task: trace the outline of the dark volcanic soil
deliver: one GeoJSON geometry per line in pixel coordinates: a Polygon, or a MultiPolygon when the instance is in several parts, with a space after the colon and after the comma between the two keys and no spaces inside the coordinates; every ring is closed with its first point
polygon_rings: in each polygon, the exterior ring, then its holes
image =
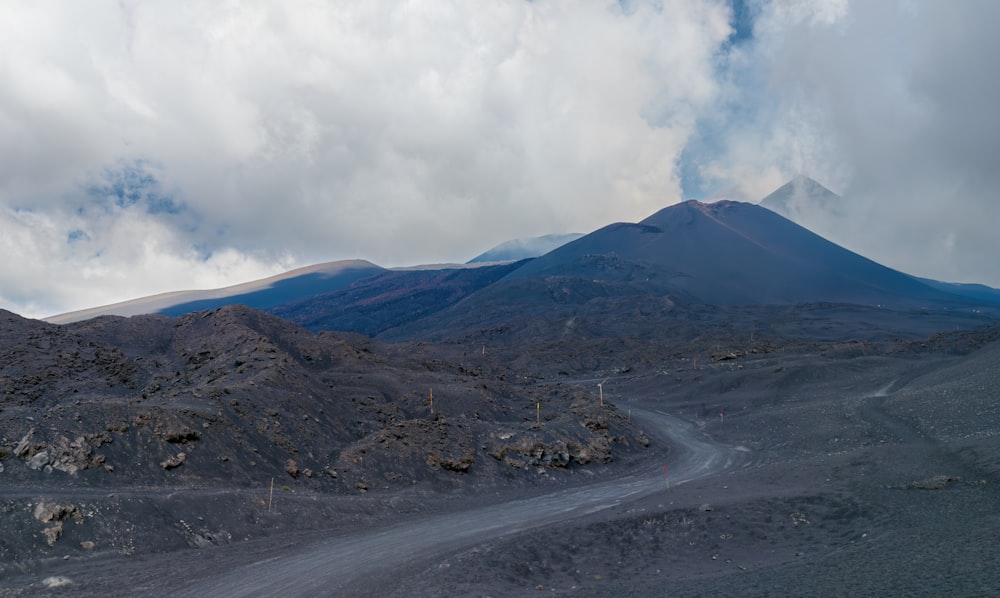
{"type": "Polygon", "coordinates": [[[427,495],[458,495],[571,482],[579,470],[597,472],[635,460],[649,443],[610,402],[604,405],[576,386],[521,384],[514,373],[480,353],[446,361],[431,348],[415,344],[387,347],[357,335],[313,334],[283,320],[244,307],[234,306],[173,319],[164,317],[105,318],[59,327],[4,314],[0,323],[0,478],[4,533],[0,538],[0,579],[47,569],[53,559],[125,556],[228,544],[285,530],[338,527],[361,520],[393,518],[436,502],[427,495]]]}
{"type": "MultiPolygon", "coordinates": [[[[964,356],[940,353],[934,342],[898,345],[892,357],[785,355],[605,381],[605,392],[618,400],[628,396],[631,404],[686,413],[717,441],[750,449],[758,458],[753,467],[675,487],[568,525],[534,531],[455,553],[418,572],[405,585],[387,588],[389,595],[425,596],[442,595],[716,596],[944,595],[993,596],[1000,590],[1000,545],[995,538],[1000,523],[1000,438],[996,403],[1000,386],[1000,343],[995,341],[964,356]]],[[[937,341],[958,342],[962,335],[949,335],[937,341]]]]}
{"type": "MultiPolygon", "coordinates": [[[[322,581],[324,570],[296,560],[329,538],[372,537],[476,510],[500,513],[508,502],[622,483],[621,495],[577,514],[442,543],[380,571],[378,553],[362,558],[373,572],[357,578],[339,595],[406,596],[996,595],[999,590],[1000,468],[1000,342],[997,328],[939,333],[940,322],[898,337],[879,329],[859,334],[871,312],[829,305],[814,312],[815,334],[758,310],[727,309],[700,315],[703,324],[614,339],[609,332],[568,332],[555,341],[514,354],[515,342],[487,344],[483,333],[463,343],[384,345],[355,335],[312,333],[252,310],[234,307],[178,318],[104,318],[59,328],[5,314],[0,322],[0,522],[0,595],[108,596],[181,594],[257,563],[286,563],[293,573],[285,594],[322,581]],[[690,421],[701,441],[744,456],[739,465],[670,485],[663,468],[679,454],[652,415],[659,411],[690,421]],[[634,480],[663,480],[663,490],[629,494],[634,480]]],[[[594,312],[576,322],[614,328],[594,312]]],[[[809,321],[805,307],[785,321],[809,321]]],[[[920,315],[902,314],[896,323],[919,320],[920,315]]]]}

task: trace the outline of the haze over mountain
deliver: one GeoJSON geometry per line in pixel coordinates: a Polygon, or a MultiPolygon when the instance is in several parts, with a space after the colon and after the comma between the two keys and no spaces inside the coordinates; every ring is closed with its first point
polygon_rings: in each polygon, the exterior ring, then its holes
{"type": "Polygon", "coordinates": [[[798,175],[762,199],[758,204],[804,226],[808,226],[808,219],[821,213],[831,215],[841,214],[841,197],[813,179],[803,175],[798,175]]]}
{"type": "Polygon", "coordinates": [[[584,236],[583,233],[568,233],[566,234],[552,234],[523,239],[510,240],[497,245],[472,259],[468,263],[475,263],[517,260],[540,256],[569,242],[584,236]]]}

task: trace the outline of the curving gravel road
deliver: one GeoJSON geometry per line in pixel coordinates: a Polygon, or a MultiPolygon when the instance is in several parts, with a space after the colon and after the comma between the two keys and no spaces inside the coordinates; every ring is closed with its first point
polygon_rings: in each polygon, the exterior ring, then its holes
{"type": "MultiPolygon", "coordinates": [[[[520,531],[561,522],[663,490],[666,484],[662,469],[655,469],[539,496],[415,520],[364,533],[333,538],[308,546],[297,553],[251,563],[190,584],[173,592],[174,596],[307,596],[339,594],[378,575],[389,575],[392,571],[520,531]]],[[[643,422],[649,434],[668,443],[672,448],[668,462],[671,486],[743,466],[749,463],[748,452],[720,446],[702,438],[690,423],[660,412],[632,407],[633,418],[643,422]]]]}

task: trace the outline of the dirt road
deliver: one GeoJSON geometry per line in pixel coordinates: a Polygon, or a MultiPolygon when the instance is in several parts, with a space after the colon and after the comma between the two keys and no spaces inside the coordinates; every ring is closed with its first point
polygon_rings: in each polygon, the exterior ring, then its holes
{"type": "MultiPolygon", "coordinates": [[[[626,501],[664,490],[667,483],[662,468],[652,468],[614,479],[534,497],[406,522],[384,529],[322,541],[300,551],[261,561],[247,563],[176,589],[176,596],[217,596],[332,595],[362,589],[368,579],[439,557],[445,554],[527,529],[554,524],[611,507],[626,501]]],[[[633,408],[633,416],[644,423],[652,435],[669,443],[672,450],[667,461],[671,486],[743,466],[751,461],[747,452],[717,445],[699,435],[690,423],[660,412],[633,408]]]]}

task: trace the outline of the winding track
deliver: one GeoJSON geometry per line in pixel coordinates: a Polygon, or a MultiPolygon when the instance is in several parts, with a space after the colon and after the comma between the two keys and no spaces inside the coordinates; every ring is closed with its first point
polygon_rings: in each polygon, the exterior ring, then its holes
{"type": "MultiPolygon", "coordinates": [[[[409,521],[379,530],[329,539],[310,546],[298,553],[247,564],[208,579],[198,580],[174,592],[174,596],[299,596],[336,595],[377,575],[389,575],[392,571],[461,549],[535,527],[557,523],[615,506],[628,499],[634,499],[665,489],[663,471],[656,470],[631,474],[581,487],[566,489],[540,496],[409,521]]],[[[744,466],[749,462],[748,453],[718,445],[700,437],[691,424],[667,414],[632,407],[633,416],[645,423],[649,434],[669,442],[672,448],[668,461],[671,486],[744,466]]]]}

